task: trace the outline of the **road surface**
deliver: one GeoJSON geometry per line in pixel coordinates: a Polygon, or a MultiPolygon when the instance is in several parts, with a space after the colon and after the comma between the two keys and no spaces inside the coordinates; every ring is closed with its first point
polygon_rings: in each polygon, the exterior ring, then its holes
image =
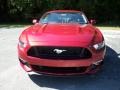
{"type": "Polygon", "coordinates": [[[34,75],[28,76],[26,72],[20,67],[17,56],[17,46],[18,38],[22,30],[27,27],[19,28],[15,28],[17,27],[12,28],[6,27],[8,28],[2,27],[4,28],[0,28],[0,90],[120,90],[120,31],[105,30],[101,30],[104,35],[107,46],[107,52],[105,58],[105,62],[103,67],[102,70],[97,73],[93,75],[77,76],[59,77],[48,76],[38,75],[34,75]]]}

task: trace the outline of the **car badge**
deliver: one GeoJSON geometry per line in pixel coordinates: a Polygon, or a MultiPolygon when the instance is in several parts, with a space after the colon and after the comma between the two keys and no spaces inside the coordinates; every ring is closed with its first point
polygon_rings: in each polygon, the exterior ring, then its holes
{"type": "Polygon", "coordinates": [[[64,52],[68,50],[58,49],[54,49],[53,51],[58,54],[62,54],[60,53],[64,52]]]}

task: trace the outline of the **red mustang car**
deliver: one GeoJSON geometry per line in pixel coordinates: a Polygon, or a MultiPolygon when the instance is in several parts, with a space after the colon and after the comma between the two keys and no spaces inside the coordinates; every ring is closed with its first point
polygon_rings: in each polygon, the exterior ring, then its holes
{"type": "Polygon", "coordinates": [[[71,10],[56,10],[54,11],[50,11],[44,14],[39,21],[33,20],[35,24],[32,26],[28,28],[23,31],[19,38],[18,49],[18,55],[20,63],[23,69],[28,72],[34,72],[39,74],[58,75],[72,75],[81,74],[94,73],[99,70],[100,66],[102,65],[105,54],[106,49],[105,48],[105,42],[102,33],[89,22],[83,12],[79,11],[71,10]]]}

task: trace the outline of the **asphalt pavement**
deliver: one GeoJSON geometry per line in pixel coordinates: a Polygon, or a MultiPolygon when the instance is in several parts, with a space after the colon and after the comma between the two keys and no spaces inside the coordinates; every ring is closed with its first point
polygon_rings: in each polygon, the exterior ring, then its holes
{"type": "Polygon", "coordinates": [[[2,27],[4,28],[0,28],[0,90],[120,90],[120,29],[119,31],[107,30],[101,30],[105,38],[105,41],[107,46],[107,50],[103,67],[98,73],[91,75],[70,76],[60,77],[53,76],[35,75],[27,75],[27,74],[20,66],[18,61],[17,52],[17,48],[18,38],[23,29],[27,28],[25,27],[20,28],[14,27],[6,27],[8,28],[2,27]]]}

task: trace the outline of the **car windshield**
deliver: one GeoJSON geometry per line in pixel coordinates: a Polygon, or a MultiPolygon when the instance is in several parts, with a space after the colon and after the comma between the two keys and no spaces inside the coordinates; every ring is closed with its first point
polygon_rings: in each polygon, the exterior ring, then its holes
{"type": "Polygon", "coordinates": [[[83,13],[75,12],[70,13],[72,12],[56,12],[58,13],[55,12],[53,13],[49,13],[45,15],[40,19],[40,23],[75,23],[84,24],[88,23],[88,22],[84,14],[83,13]]]}

